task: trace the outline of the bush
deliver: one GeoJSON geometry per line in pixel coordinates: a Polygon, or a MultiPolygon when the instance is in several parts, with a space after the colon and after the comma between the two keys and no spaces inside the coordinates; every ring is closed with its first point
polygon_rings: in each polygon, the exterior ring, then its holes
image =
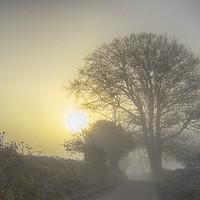
{"type": "Polygon", "coordinates": [[[168,179],[164,185],[160,188],[161,196],[163,200],[175,200],[173,199],[180,200],[196,200],[200,199],[200,169],[198,168],[187,168],[183,169],[178,169],[169,173],[168,175],[168,179]]]}
{"type": "Polygon", "coordinates": [[[11,148],[0,148],[0,199],[3,200],[51,200],[83,199],[87,195],[95,192],[103,188],[107,187],[116,181],[114,177],[111,172],[106,169],[102,172],[87,162],[79,161],[68,160],[54,157],[26,155],[20,154],[11,148]]]}

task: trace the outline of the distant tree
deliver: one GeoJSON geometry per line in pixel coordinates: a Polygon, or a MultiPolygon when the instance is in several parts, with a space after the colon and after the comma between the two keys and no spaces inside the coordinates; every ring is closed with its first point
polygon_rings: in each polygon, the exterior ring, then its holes
{"type": "Polygon", "coordinates": [[[77,133],[73,135],[71,140],[67,140],[64,144],[66,151],[76,152],[80,153],[84,153],[85,157],[85,160],[92,162],[100,162],[104,163],[109,160],[111,164],[114,168],[118,168],[119,159],[125,155],[129,152],[135,147],[133,138],[130,133],[126,131],[119,125],[117,125],[110,121],[100,120],[92,124],[91,128],[86,129],[81,133],[77,133]]]}
{"type": "Polygon", "coordinates": [[[174,38],[168,38],[166,34],[159,35],[150,33],[143,33],[139,34],[132,34],[126,37],[114,39],[111,43],[100,46],[95,51],[85,58],[85,65],[80,69],[77,77],[65,87],[80,101],[83,108],[99,112],[103,112],[107,109],[117,108],[117,112],[123,113],[122,124],[129,124],[131,128],[139,134],[146,149],[149,159],[152,173],[156,176],[160,175],[162,163],[162,154],[165,145],[187,131],[197,129],[198,122],[200,114],[200,88],[199,57],[194,55],[192,51],[179,42],[174,38]]]}

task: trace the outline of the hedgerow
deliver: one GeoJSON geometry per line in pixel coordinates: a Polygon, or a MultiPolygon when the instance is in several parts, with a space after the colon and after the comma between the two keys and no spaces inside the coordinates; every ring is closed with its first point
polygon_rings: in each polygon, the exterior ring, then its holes
{"type": "Polygon", "coordinates": [[[39,156],[31,155],[25,155],[17,152],[13,149],[8,147],[0,148],[0,199],[3,200],[59,200],[82,199],[86,198],[86,196],[96,192],[109,186],[116,182],[116,178],[113,173],[106,168],[107,167],[102,168],[83,161],[68,160],[56,157],[39,156]]]}

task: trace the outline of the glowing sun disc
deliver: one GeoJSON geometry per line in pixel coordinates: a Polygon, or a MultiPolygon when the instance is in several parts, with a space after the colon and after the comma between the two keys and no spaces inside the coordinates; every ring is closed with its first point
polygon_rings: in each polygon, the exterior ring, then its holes
{"type": "Polygon", "coordinates": [[[86,116],[83,113],[79,112],[74,112],[70,114],[67,118],[67,125],[69,128],[70,129],[75,131],[79,131],[86,126],[87,122],[86,116]]]}

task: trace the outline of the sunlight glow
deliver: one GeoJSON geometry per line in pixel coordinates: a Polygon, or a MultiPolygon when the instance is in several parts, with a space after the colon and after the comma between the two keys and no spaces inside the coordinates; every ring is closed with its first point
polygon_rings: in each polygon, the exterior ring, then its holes
{"type": "Polygon", "coordinates": [[[68,128],[74,131],[79,131],[86,126],[87,122],[87,118],[86,117],[83,113],[79,112],[74,112],[70,114],[67,118],[66,125],[67,123],[68,128]]]}

